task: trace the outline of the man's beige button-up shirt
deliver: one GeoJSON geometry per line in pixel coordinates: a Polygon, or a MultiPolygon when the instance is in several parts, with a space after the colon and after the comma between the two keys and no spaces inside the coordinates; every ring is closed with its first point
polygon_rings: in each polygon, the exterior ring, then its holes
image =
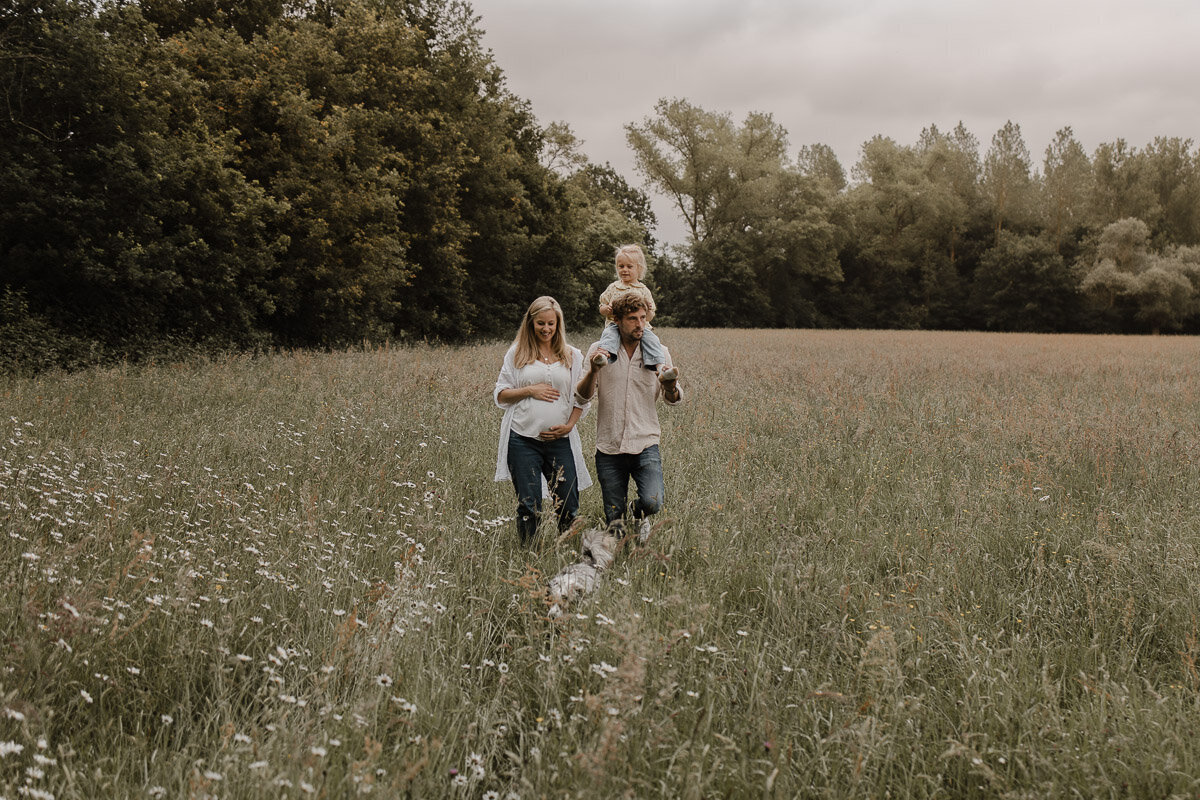
{"type": "MultiPolygon", "coordinates": [[[[623,346],[618,347],[617,360],[598,370],[595,379],[595,398],[598,402],[596,446],[599,451],[606,454],[638,454],[650,446],[659,443],[661,431],[657,411],[656,401],[661,392],[661,385],[654,370],[644,368],[640,343],[630,357],[623,346]]],[[[598,341],[590,347],[585,361],[586,365],[599,347],[598,341]]],[[[668,349],[663,346],[663,364],[673,365],[668,349]]],[[[667,403],[673,405],[682,400],[682,389],[678,400],[667,403]]],[[[587,398],[577,397],[578,402],[586,402],[587,398]]]]}

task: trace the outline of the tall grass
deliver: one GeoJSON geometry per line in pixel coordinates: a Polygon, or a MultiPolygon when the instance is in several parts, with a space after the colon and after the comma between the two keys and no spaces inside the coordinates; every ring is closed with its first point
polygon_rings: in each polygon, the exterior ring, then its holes
{"type": "MultiPolygon", "coordinates": [[[[499,415],[489,396],[505,345],[274,356],[49,375],[0,383],[0,581],[0,796],[9,797],[655,797],[1168,797],[1200,793],[1200,648],[1197,343],[1191,339],[916,333],[663,331],[684,376],[685,403],[661,410],[668,500],[647,546],[623,553],[599,590],[559,622],[545,617],[544,581],[576,555],[548,529],[535,551],[518,548],[511,485],[492,483],[499,415]]],[[[583,492],[583,513],[600,521],[599,488],[583,492]]],[[[585,450],[594,440],[593,419],[584,418],[585,450]]]]}

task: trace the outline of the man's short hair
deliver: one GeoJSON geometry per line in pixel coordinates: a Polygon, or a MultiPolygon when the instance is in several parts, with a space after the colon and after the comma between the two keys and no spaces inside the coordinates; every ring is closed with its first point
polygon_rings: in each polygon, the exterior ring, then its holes
{"type": "Polygon", "coordinates": [[[644,310],[649,312],[649,306],[645,299],[635,292],[626,292],[612,302],[612,313],[614,320],[618,321],[639,310],[644,310]]]}

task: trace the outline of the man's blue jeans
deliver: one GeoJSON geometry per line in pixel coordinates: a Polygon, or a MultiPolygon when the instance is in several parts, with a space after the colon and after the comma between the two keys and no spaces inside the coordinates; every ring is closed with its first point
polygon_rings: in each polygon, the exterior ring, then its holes
{"type": "Polygon", "coordinates": [[[530,543],[536,534],[542,503],[542,478],[545,478],[555,502],[560,530],[566,530],[578,515],[579,501],[577,476],[569,439],[565,438],[548,441],[531,438],[510,432],[507,461],[518,500],[517,517],[518,534],[523,545],[530,543]]]}
{"type": "Polygon", "coordinates": [[[632,513],[635,518],[643,518],[661,511],[665,497],[665,489],[659,448],[657,444],[648,447],[639,454],[607,454],[597,451],[595,457],[597,477],[602,489],[605,518],[607,522],[623,517],[627,510],[627,494],[629,479],[633,479],[637,489],[637,499],[633,506],[632,513]]]}

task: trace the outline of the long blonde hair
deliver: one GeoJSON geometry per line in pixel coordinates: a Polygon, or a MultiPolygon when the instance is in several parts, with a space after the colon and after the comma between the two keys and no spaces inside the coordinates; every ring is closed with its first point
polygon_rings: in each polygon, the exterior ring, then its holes
{"type": "Polygon", "coordinates": [[[568,368],[572,368],[572,358],[566,342],[562,309],[558,302],[551,296],[542,296],[535,299],[528,308],[513,342],[515,367],[519,369],[538,360],[540,352],[534,332],[534,317],[547,310],[554,310],[556,317],[556,329],[551,344],[555,354],[568,368]]]}

